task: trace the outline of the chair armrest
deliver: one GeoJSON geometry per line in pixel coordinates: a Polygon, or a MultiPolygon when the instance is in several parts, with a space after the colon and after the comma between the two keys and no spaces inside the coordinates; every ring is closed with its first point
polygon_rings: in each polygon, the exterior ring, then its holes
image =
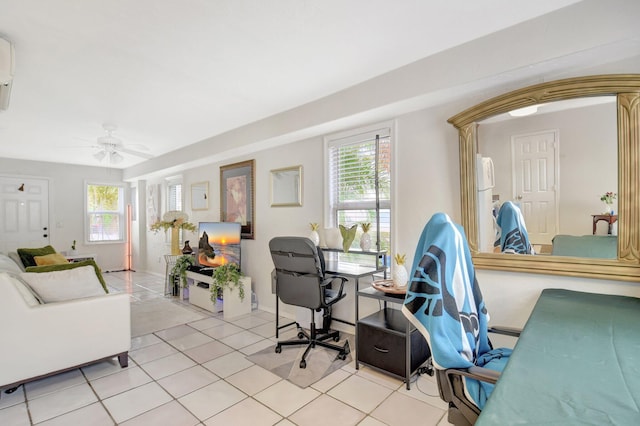
{"type": "Polygon", "coordinates": [[[519,337],[522,331],[521,329],[512,327],[497,326],[493,326],[488,328],[488,332],[497,334],[510,336],[513,337],[519,337]]]}
{"type": "Polygon", "coordinates": [[[321,284],[322,288],[326,287],[331,284],[336,280],[340,280],[340,287],[338,293],[338,297],[341,297],[343,293],[343,288],[346,281],[348,281],[348,278],[338,275],[331,275],[333,276],[326,277],[321,284]]]}
{"type": "Polygon", "coordinates": [[[447,375],[452,376],[462,376],[486,382],[495,384],[500,376],[500,372],[493,370],[477,366],[473,366],[467,369],[447,369],[446,371],[447,375]]]}

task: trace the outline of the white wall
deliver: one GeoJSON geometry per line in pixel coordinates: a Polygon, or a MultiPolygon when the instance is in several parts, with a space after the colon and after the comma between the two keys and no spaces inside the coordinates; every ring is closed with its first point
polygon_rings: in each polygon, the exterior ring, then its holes
{"type": "Polygon", "coordinates": [[[121,270],[125,266],[124,251],[124,243],[92,244],[85,243],[84,228],[84,184],[86,180],[101,183],[122,183],[122,170],[101,167],[92,167],[0,158],[0,169],[4,175],[48,178],[50,182],[49,194],[50,206],[49,215],[50,243],[58,252],[70,250],[73,239],[77,241],[77,249],[79,253],[92,253],[97,254],[99,264],[104,271],[121,270]]]}
{"type": "MultiPolygon", "coordinates": [[[[511,137],[545,130],[559,130],[559,194],[559,234],[586,235],[592,233],[592,219],[590,215],[600,213],[603,208],[600,196],[607,191],[617,192],[617,123],[616,106],[615,102],[570,110],[560,111],[548,114],[535,115],[488,124],[481,124],[479,128],[479,150],[482,155],[493,157],[497,184],[493,194],[499,194],[501,202],[512,200],[511,137]]],[[[605,225],[601,231],[606,232],[605,225]]]]}

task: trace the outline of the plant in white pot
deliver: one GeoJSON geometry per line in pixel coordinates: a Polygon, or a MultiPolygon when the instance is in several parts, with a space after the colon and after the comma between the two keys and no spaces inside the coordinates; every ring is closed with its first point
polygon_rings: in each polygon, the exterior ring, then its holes
{"type": "Polygon", "coordinates": [[[211,280],[210,290],[211,292],[211,301],[215,304],[218,299],[222,298],[223,302],[223,310],[225,319],[234,317],[240,315],[250,313],[251,309],[250,299],[245,301],[245,295],[244,280],[247,279],[250,286],[250,280],[244,277],[237,264],[232,263],[228,263],[214,268],[211,280]],[[231,294],[236,288],[238,291],[238,298],[231,294]]]}
{"type": "Polygon", "coordinates": [[[228,263],[214,268],[212,276],[212,284],[210,287],[211,295],[211,299],[214,303],[217,298],[222,296],[223,291],[225,287],[232,291],[236,287],[238,290],[240,299],[244,300],[245,295],[244,286],[241,279],[244,275],[235,263],[228,263]]]}

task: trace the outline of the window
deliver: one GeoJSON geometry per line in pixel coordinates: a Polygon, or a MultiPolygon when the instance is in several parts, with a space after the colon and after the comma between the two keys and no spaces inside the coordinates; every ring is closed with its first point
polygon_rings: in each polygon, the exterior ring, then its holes
{"type": "Polygon", "coordinates": [[[125,224],[124,215],[124,188],[122,185],[86,183],[86,240],[89,242],[102,242],[123,241],[125,224]]]}
{"type": "MultiPolygon", "coordinates": [[[[391,228],[391,130],[390,127],[363,132],[355,132],[327,139],[328,169],[328,185],[329,223],[333,226],[343,225],[348,227],[365,222],[371,223],[370,233],[372,240],[372,250],[376,249],[376,238],[379,229],[380,237],[380,250],[390,249],[391,228]]],[[[359,248],[359,238],[362,233],[360,227],[352,247],[359,248]]]]}
{"type": "Polygon", "coordinates": [[[183,209],[182,200],[183,202],[182,191],[182,183],[172,182],[167,183],[167,189],[168,211],[182,211],[183,209]]]}

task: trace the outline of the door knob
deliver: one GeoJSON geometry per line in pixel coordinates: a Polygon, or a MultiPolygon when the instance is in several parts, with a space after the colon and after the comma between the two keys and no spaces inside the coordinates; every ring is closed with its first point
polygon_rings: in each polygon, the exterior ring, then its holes
{"type": "Polygon", "coordinates": [[[518,195],[516,198],[519,200],[520,200],[524,197],[522,195],[518,195]]]}

